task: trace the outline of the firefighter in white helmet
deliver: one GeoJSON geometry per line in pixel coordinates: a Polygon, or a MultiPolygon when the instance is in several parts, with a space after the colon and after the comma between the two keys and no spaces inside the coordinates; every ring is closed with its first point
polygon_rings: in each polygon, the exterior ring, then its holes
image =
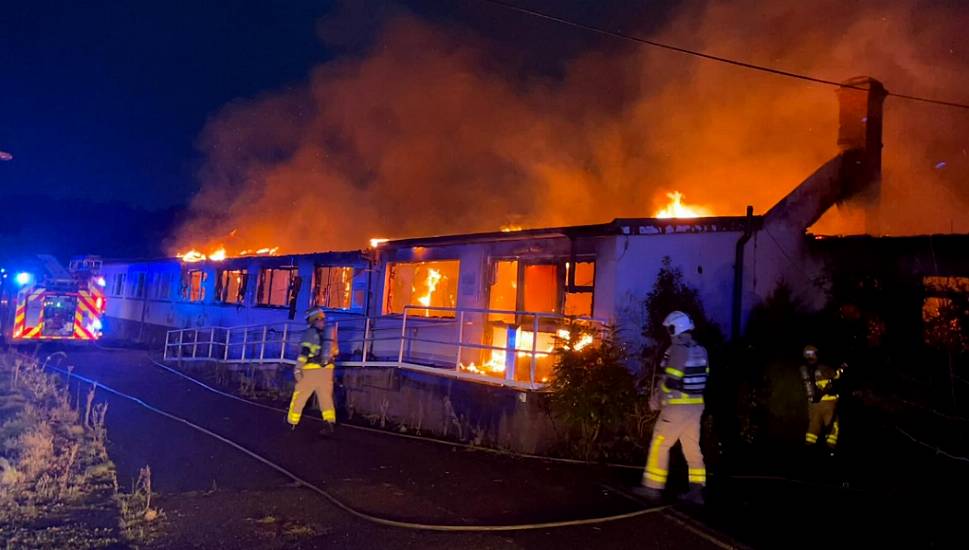
{"type": "Polygon", "coordinates": [[[323,434],[332,433],[336,422],[336,412],[333,397],[334,372],[335,368],[334,360],[339,352],[336,325],[326,325],[326,314],[322,308],[313,308],[306,312],[306,320],[309,326],[303,335],[300,344],[300,351],[294,371],[296,382],[288,413],[288,421],[294,430],[300,420],[304,406],[312,394],[316,394],[324,422],[323,434]]]}
{"type": "Polygon", "coordinates": [[[688,314],[674,310],[662,321],[671,336],[671,344],[664,354],[661,364],[662,376],[650,403],[661,410],[654,429],[640,488],[635,489],[637,493],[652,499],[660,498],[667,483],[670,448],[679,440],[687,463],[690,491],[686,498],[702,504],[702,490],[706,483],[706,471],[700,446],[701,419],[704,409],[704,392],[709,371],[707,350],[693,340],[692,332],[694,325],[688,314]]]}
{"type": "Polygon", "coordinates": [[[819,440],[822,435],[829,450],[833,452],[837,445],[839,428],[837,416],[837,406],[839,394],[837,385],[842,373],[841,369],[836,370],[829,366],[820,362],[818,356],[818,349],[812,345],[808,345],[803,350],[804,363],[799,367],[808,402],[809,420],[805,438],[805,443],[812,448],[819,440]]]}

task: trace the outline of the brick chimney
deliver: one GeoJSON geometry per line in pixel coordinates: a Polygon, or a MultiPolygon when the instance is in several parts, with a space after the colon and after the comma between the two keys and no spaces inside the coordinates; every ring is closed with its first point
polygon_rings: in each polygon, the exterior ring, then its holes
{"type": "Polygon", "coordinates": [[[881,234],[880,220],[881,184],[881,165],[883,105],[887,92],[880,82],[870,77],[849,78],[837,91],[840,107],[838,144],[844,156],[842,197],[856,202],[866,210],[866,233],[876,235],[881,234]]]}

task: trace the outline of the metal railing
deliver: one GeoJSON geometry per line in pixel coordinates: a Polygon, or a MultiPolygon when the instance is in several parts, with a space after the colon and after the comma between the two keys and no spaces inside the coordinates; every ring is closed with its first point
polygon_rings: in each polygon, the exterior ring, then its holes
{"type": "MultiPolygon", "coordinates": [[[[596,319],[571,317],[552,313],[476,308],[459,308],[406,306],[402,314],[377,317],[344,317],[328,320],[337,327],[341,366],[392,366],[426,373],[527,389],[538,389],[545,385],[551,374],[552,350],[568,337],[566,331],[577,325],[592,338],[603,330],[604,323],[596,319]]],[[[299,351],[299,343],[306,325],[296,322],[281,322],[272,324],[231,327],[202,327],[169,330],[166,336],[164,354],[165,360],[295,364],[299,351]]]]}

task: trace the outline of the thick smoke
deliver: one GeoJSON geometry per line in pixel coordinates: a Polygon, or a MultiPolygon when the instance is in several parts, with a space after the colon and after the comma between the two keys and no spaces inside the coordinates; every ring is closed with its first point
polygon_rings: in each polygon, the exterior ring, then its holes
{"type": "MultiPolygon", "coordinates": [[[[193,216],[174,239],[177,247],[227,245],[230,251],[279,245],[286,252],[360,248],[372,237],[395,237],[497,230],[502,225],[533,227],[603,222],[616,217],[650,217],[664,204],[666,191],[680,190],[687,200],[724,215],[740,215],[748,203],[762,213],[836,152],[837,102],[832,88],[744,70],[660,50],[631,47],[623,52],[589,52],[572,61],[562,77],[523,77],[495,65],[484,44],[409,17],[390,21],[367,56],[339,60],[316,67],[305,86],[232,103],[212,118],[199,141],[208,160],[201,171],[202,188],[192,205],[193,216]]],[[[969,66],[962,34],[969,26],[969,7],[947,8],[924,2],[771,2],[688,3],[654,39],[836,80],[864,74],[880,79],[889,90],[969,101],[969,66]]],[[[882,223],[889,234],[968,231],[969,112],[888,98],[886,105],[882,223]]],[[[818,224],[819,231],[860,232],[859,216],[836,211],[818,224]]]]}

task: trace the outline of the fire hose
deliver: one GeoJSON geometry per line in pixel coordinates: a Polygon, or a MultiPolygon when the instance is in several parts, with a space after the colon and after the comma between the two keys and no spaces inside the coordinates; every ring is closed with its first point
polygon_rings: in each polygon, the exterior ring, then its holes
{"type": "MultiPolygon", "coordinates": [[[[559,463],[594,466],[604,466],[609,468],[642,471],[643,465],[602,462],[547,456],[496,449],[425,436],[420,436],[350,424],[342,424],[343,427],[382,435],[433,443],[459,448],[501,455],[559,463]]],[[[287,410],[244,398],[218,389],[154,359],[149,356],[149,360],[156,366],[218,395],[253,406],[286,414],[287,410]]],[[[730,475],[729,479],[751,481],[772,481],[803,485],[818,486],[818,482],[773,475],[730,475]]],[[[107,351],[131,351],[125,348],[115,348],[98,345],[97,347],[107,351]]],[[[837,489],[855,492],[864,492],[856,488],[847,489],[842,485],[837,489]]],[[[322,422],[321,418],[309,417],[310,420],[322,422]]]]}
{"type": "MultiPolygon", "coordinates": [[[[731,549],[740,546],[734,543],[729,543],[699,527],[686,515],[678,512],[668,505],[641,509],[621,514],[591,518],[538,523],[483,525],[434,524],[410,522],[390,519],[374,515],[357,509],[345,503],[327,491],[282,466],[230,439],[191,421],[156,407],[145,401],[68,370],[48,365],[45,359],[44,367],[74,380],[89,384],[93,387],[134,403],[161,416],[180,423],[209,436],[237,450],[289,478],[299,485],[312,491],[322,497],[336,507],[354,517],[383,526],[415,530],[446,532],[501,532],[535,530],[593,525],[623,520],[663,512],[665,517],[720,548],[731,549]]],[[[153,360],[156,365],[172,372],[214,393],[252,405],[275,411],[282,410],[260,403],[247,400],[219,390],[153,360]]]]}

